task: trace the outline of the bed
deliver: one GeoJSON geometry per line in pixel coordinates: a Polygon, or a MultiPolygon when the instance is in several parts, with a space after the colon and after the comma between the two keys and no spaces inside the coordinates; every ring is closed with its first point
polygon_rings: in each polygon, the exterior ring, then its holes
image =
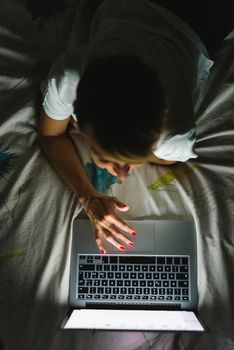
{"type": "MultiPolygon", "coordinates": [[[[98,190],[116,196],[122,201],[129,204],[130,210],[123,215],[123,219],[178,219],[191,218],[195,222],[197,238],[198,266],[199,312],[210,331],[203,334],[181,333],[117,332],[61,331],[60,326],[68,307],[68,293],[71,235],[72,222],[82,210],[73,194],[56,173],[43,154],[37,138],[37,125],[39,114],[39,86],[34,69],[38,62],[51,62],[62,52],[72,46],[77,30],[76,26],[83,4],[72,0],[60,2],[53,14],[43,19],[33,19],[22,0],[2,1],[0,15],[0,104],[1,108],[0,127],[0,343],[0,350],[62,350],[66,349],[87,350],[136,350],[160,349],[170,350],[185,349],[230,350],[234,348],[234,189],[234,31],[227,36],[214,57],[215,64],[197,113],[197,136],[196,151],[199,156],[196,160],[169,166],[158,166],[148,165],[135,171],[122,183],[93,165],[84,146],[82,155],[89,177],[98,190]]],[[[82,144],[82,140],[71,132],[75,142],[82,144]]]]}

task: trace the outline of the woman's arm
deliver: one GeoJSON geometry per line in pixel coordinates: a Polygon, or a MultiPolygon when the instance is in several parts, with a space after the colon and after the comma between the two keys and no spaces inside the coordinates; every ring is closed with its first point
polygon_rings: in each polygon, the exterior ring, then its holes
{"type": "Polygon", "coordinates": [[[127,237],[120,232],[120,229],[130,235],[134,230],[118,217],[115,213],[115,209],[122,211],[128,210],[128,206],[120,202],[117,198],[104,195],[96,191],[89,180],[78,153],[73,144],[67,132],[67,127],[71,117],[61,121],[55,120],[51,118],[43,111],[41,114],[38,132],[42,148],[47,157],[56,170],[76,195],[78,199],[86,211],[93,225],[96,237],[96,241],[100,250],[104,253],[103,241],[106,240],[119,249],[123,250],[123,243],[127,245],[133,243],[127,237]]]}
{"type": "Polygon", "coordinates": [[[78,197],[81,203],[86,198],[89,193],[91,195],[96,193],[96,191],[89,181],[81,161],[78,153],[74,147],[72,141],[67,132],[67,127],[70,120],[70,116],[66,119],[59,121],[52,119],[44,112],[41,113],[39,128],[38,130],[40,142],[43,150],[49,160],[56,170],[62,177],[72,190],[78,197]]]}

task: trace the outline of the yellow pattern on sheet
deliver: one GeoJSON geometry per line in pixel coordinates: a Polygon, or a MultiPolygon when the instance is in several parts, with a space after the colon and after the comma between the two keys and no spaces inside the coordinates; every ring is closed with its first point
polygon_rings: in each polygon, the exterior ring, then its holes
{"type": "Polygon", "coordinates": [[[8,261],[17,257],[25,256],[26,254],[25,252],[21,251],[14,251],[16,252],[12,252],[4,255],[0,255],[0,263],[2,263],[8,261]]]}
{"type": "Polygon", "coordinates": [[[174,180],[181,180],[185,177],[184,176],[188,174],[196,168],[200,167],[200,164],[198,163],[194,163],[191,167],[187,167],[183,166],[182,168],[176,170],[176,172],[174,172],[172,171],[167,173],[146,188],[153,190],[158,190],[159,188],[164,186],[170,183],[174,180]]]}

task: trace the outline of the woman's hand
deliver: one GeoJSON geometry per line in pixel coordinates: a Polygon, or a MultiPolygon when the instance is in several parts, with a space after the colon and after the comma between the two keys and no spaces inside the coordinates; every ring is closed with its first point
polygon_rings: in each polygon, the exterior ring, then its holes
{"type": "Polygon", "coordinates": [[[118,249],[124,252],[125,248],[124,245],[132,247],[135,244],[128,238],[128,234],[129,235],[135,236],[136,234],[133,229],[117,216],[115,212],[116,209],[120,211],[127,211],[129,208],[129,206],[121,202],[115,197],[108,196],[98,193],[94,195],[91,195],[87,198],[82,200],[82,204],[93,226],[96,238],[96,242],[101,252],[105,253],[106,251],[103,245],[104,241],[107,241],[118,249]]]}

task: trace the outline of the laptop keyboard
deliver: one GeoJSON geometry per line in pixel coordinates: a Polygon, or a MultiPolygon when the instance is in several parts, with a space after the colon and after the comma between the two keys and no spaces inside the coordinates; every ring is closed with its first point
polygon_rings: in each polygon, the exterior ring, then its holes
{"type": "Polygon", "coordinates": [[[143,256],[123,255],[119,256],[109,255],[78,255],[78,275],[77,298],[82,299],[105,301],[109,300],[116,301],[150,301],[173,302],[190,301],[189,256],[143,256]]]}

